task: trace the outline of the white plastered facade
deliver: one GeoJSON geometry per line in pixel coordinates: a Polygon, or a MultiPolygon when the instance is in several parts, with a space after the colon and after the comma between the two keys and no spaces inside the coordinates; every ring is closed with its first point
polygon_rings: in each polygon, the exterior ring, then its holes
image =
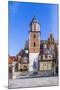
{"type": "MultiPolygon", "coordinates": [[[[36,64],[38,64],[38,59],[39,53],[30,53],[29,56],[29,71],[34,71],[33,64],[34,66],[34,62],[36,62],[36,64]]],[[[39,65],[37,65],[37,66],[38,66],[39,65]]]]}

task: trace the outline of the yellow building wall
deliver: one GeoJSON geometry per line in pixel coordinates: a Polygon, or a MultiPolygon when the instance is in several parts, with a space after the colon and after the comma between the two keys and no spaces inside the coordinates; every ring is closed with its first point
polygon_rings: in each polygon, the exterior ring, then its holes
{"type": "Polygon", "coordinates": [[[40,70],[52,70],[52,61],[43,61],[45,62],[40,62],[40,70]]]}

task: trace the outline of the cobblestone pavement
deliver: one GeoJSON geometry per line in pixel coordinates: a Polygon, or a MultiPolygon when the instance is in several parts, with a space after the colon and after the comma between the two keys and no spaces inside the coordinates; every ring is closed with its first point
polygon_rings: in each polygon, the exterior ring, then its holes
{"type": "Polygon", "coordinates": [[[18,79],[12,79],[14,80],[10,79],[9,80],[9,88],[19,88],[30,87],[34,87],[41,86],[39,87],[44,86],[53,86],[58,85],[58,81],[59,81],[57,76],[53,77],[44,77],[36,78],[32,78],[18,79]]]}

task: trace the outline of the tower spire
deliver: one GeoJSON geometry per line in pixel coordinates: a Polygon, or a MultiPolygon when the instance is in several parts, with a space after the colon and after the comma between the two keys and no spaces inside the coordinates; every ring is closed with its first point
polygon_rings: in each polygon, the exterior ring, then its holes
{"type": "Polygon", "coordinates": [[[35,15],[32,20],[32,22],[37,22],[35,15]]]}
{"type": "Polygon", "coordinates": [[[34,16],[30,24],[30,31],[40,31],[40,25],[37,20],[35,16],[34,16]]]}

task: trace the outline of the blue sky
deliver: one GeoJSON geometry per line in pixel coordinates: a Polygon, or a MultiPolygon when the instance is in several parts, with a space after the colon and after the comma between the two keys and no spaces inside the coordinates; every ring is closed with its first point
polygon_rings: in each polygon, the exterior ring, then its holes
{"type": "Polygon", "coordinates": [[[46,4],[30,3],[25,3],[21,2],[9,1],[8,4],[8,22],[9,38],[9,54],[12,55],[16,55],[23,47],[24,49],[25,41],[28,39],[30,26],[29,25],[33,17],[35,16],[38,21],[41,25],[41,31],[40,29],[41,33],[41,41],[42,39],[44,40],[46,39],[47,40],[49,36],[50,33],[52,32],[55,39],[56,41],[58,38],[58,5],[56,4],[46,4]]]}

